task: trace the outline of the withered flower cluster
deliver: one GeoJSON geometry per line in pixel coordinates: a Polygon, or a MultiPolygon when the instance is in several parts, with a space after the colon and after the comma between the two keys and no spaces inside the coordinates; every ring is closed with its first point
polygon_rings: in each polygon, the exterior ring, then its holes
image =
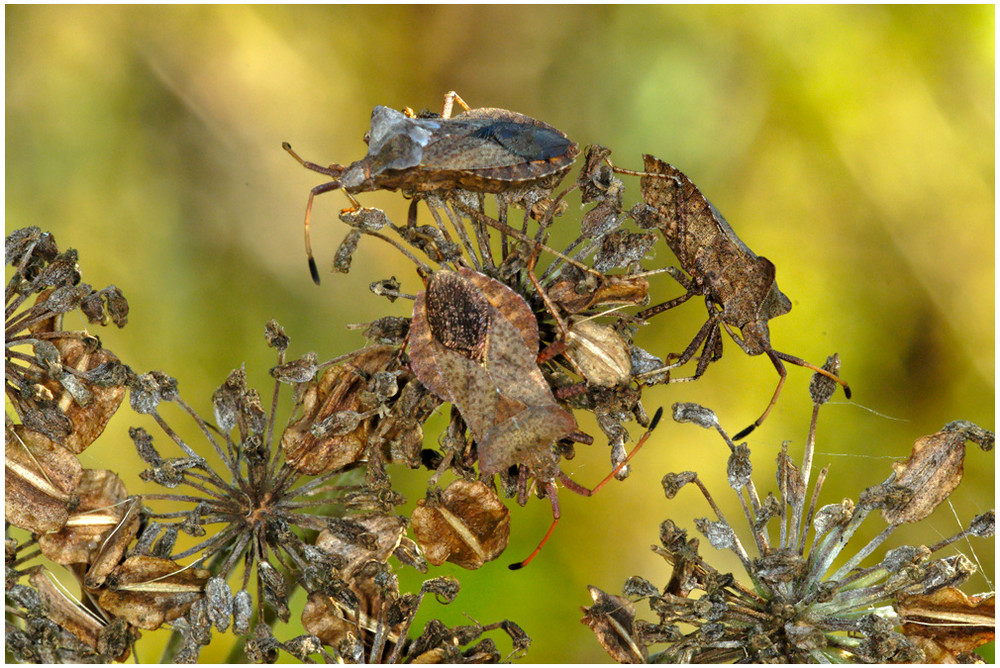
{"type": "Polygon", "coordinates": [[[449,604],[458,593],[458,582],[450,578],[429,579],[417,594],[402,594],[390,560],[427,572],[427,564],[416,543],[406,536],[407,519],[392,512],[405,499],[392,489],[382,457],[393,459],[392,445],[404,450],[418,448],[423,436],[415,416],[426,412],[398,383],[407,379],[396,348],[377,344],[320,365],[312,353],[291,362],[284,359],[290,340],[273,320],[265,327],[268,344],[277,350],[273,392],[267,405],[247,383],[243,369],[235,370],[213,396],[214,427],[204,420],[178,395],[176,381],[158,372],[140,376],[131,397],[134,410],[152,416],[162,432],[179,448],[181,457],[162,456],[148,431],[134,428],[131,433],[140,457],[149,465],[141,476],[175,492],[143,495],[148,522],[136,542],[144,552],[175,565],[198,556],[187,576],[200,579],[197,596],[184,605],[176,601],[155,624],[170,621],[181,638],[175,660],[194,660],[211,638],[211,629],[249,636],[243,651],[253,661],[273,661],[281,650],[299,659],[358,662],[479,662],[500,660],[495,643],[488,638],[468,647],[486,631],[501,628],[513,638],[516,651],[527,646],[528,638],[511,622],[451,629],[436,621],[415,639],[406,635],[425,594],[449,604]],[[273,620],[290,621],[290,595],[300,586],[308,595],[300,617],[308,635],[280,642],[269,628],[273,620]],[[162,415],[161,403],[175,403],[195,424],[194,432],[209,447],[194,447],[162,415]],[[278,434],[277,417],[281,384],[294,385],[294,419],[278,434]],[[198,538],[194,545],[177,546],[182,535],[198,538]]]}
{"type": "MultiPolygon", "coordinates": [[[[623,663],[656,662],[879,663],[982,662],[973,649],[995,638],[994,595],[967,596],[959,588],[977,569],[965,555],[935,557],[941,550],[969,537],[993,538],[996,513],[992,510],[974,518],[966,529],[931,545],[900,546],[883,550],[889,537],[898,527],[923,521],[961,482],[967,440],[992,451],[995,435],[967,421],[951,422],[938,433],[918,439],[908,460],[895,463],[886,481],[861,491],[857,499],[818,506],[829,465],[812,482],[811,473],[819,410],[836,388],[829,379],[816,374],[810,387],[814,408],[801,466],[794,464],[784,444],[777,457],[777,493],[761,498],[753,479],[749,447],[734,443],[710,410],[695,404],[674,404],[674,420],[718,431],[730,450],[726,477],[743,510],[744,529],[726,518],[695,471],[667,475],[662,479],[667,498],[672,500],[682,487],[694,483],[705,497],[715,516],[694,521],[713,549],[733,551],[743,565],[745,578],[718,571],[699,551],[699,541],[668,519],[661,524],[660,543],[652,548],[672,566],[671,577],[661,589],[638,575],[626,580],[622,597],[590,587],[594,605],[584,609],[584,619],[612,658],[623,663]],[[880,515],[886,527],[863,546],[850,541],[868,518],[880,515]],[[644,600],[655,620],[637,618],[636,603],[644,600]]],[[[840,361],[833,355],[825,368],[836,371],[840,361]]]]}
{"type": "Polygon", "coordinates": [[[238,649],[253,662],[274,661],[281,650],[303,661],[394,662],[495,662],[503,658],[489,631],[506,632],[518,654],[529,645],[529,637],[512,621],[450,628],[434,619],[417,635],[409,629],[426,594],[450,604],[460,589],[454,578],[430,578],[416,594],[402,593],[389,558],[425,573],[428,567],[417,544],[405,535],[408,521],[391,511],[404,500],[392,488],[383,464],[409,455],[420,459],[423,420],[434,407],[401,364],[398,346],[374,345],[321,365],[313,354],[286,363],[287,337],[274,321],[266,326],[267,341],[278,353],[273,394],[266,406],[238,368],[213,395],[214,425],[199,416],[180,396],[174,379],[158,371],[137,376],[88,333],[61,331],[61,315],[78,307],[94,322],[110,318],[124,326],[127,304],[114,286],[97,292],[81,282],[74,250],[60,254],[51,236],[31,227],[7,236],[6,251],[15,272],[7,286],[7,394],[18,418],[7,415],[5,507],[8,533],[6,542],[7,648],[9,658],[30,662],[123,662],[134,650],[142,631],[168,626],[174,631],[163,660],[193,663],[216,632],[247,637],[238,649]],[[124,483],[110,471],[83,469],[76,456],[99,436],[128,389],[133,411],[149,416],[181,456],[162,456],[152,434],[139,426],[129,431],[139,456],[148,466],[141,478],[168,491],[130,496],[124,483]],[[291,619],[290,597],[298,587],[307,592],[301,618],[308,635],[281,641],[270,632],[274,621],[291,619]],[[276,423],[281,384],[293,385],[294,419],[280,432],[276,423]],[[193,438],[163,417],[169,403],[191,418],[193,438]],[[67,574],[78,585],[75,592],[62,583],[67,574]],[[62,565],[68,572],[61,578],[53,571],[62,565]]]}
{"type": "MultiPolygon", "coordinates": [[[[313,189],[306,212],[307,250],[310,213],[314,195],[341,189],[354,205],[339,215],[349,229],[334,257],[334,271],[348,272],[362,237],[389,244],[415,268],[420,284],[409,293],[395,276],[370,283],[375,296],[413,301],[407,316],[386,316],[365,325],[365,346],[322,363],[314,352],[288,360],[289,339],[275,321],[265,325],[266,340],[277,356],[269,399],[252,388],[243,369],[234,370],[213,396],[210,420],[181,398],[177,381],[161,371],[135,375],[86,332],[61,332],[57,316],[78,307],[91,319],[124,325],[127,306],[117,289],[81,286],[73,252],[59,254],[51,238],[33,228],[12,233],[5,243],[14,274],[7,290],[7,392],[19,420],[7,419],[7,521],[29,539],[7,539],[8,649],[24,661],[124,660],[143,630],[173,629],[164,660],[193,662],[218,633],[243,637],[230,660],[275,661],[281,652],[306,662],[495,662],[504,658],[489,632],[504,632],[518,655],[531,641],[513,621],[450,627],[435,619],[411,633],[418,609],[427,594],[450,604],[460,588],[454,578],[430,578],[417,593],[401,593],[396,570],[453,564],[474,570],[504,553],[513,521],[501,495],[524,505],[533,494],[550,502],[554,521],[534,552],[510,567],[521,568],[536,556],[559,520],[558,485],[587,497],[628,472],[629,461],[658,423],[663,409],[647,414],[641,395],[651,385],[698,379],[721,356],[724,330],[746,354],[766,356],[781,377],[770,402],[741,438],[764,420],[779,397],[787,362],[817,371],[817,408],[842,381],[835,366],[820,368],[771,347],[768,322],[792,307],[775,282],[775,265],[751,252],[685,174],[649,155],[641,172],[616,167],[603,146],[587,147],[577,179],[556,192],[580,151],[563,133],[539,121],[501,109],[472,109],[451,118],[452,94],[441,115],[375,108],[366,157],[348,166],[299,163],[334,179],[313,189]],[[131,408],[148,419],[129,433],[146,468],[141,477],[164,490],[134,495],[109,471],[84,471],[74,456],[98,436],[128,388],[131,408]],[[708,318],[683,351],[660,350],[657,341],[636,342],[646,321],[693,298],[703,298],[708,318]],[[581,415],[592,415],[611,451],[608,475],[590,489],[563,473],[561,463],[595,438],[578,428],[581,415]],[[427,470],[428,490],[408,518],[394,512],[405,500],[393,489],[392,472],[400,467],[427,470]],[[406,222],[398,225],[382,210],[362,207],[353,195],[377,189],[398,190],[411,201],[406,222]],[[583,209],[578,237],[561,251],[550,247],[550,233],[578,195],[583,209]],[[678,297],[649,307],[651,282],[659,278],[684,290],[678,297]],[[59,588],[39,559],[66,566],[80,594],[59,588]],[[271,629],[297,614],[307,634],[279,640],[271,629]],[[681,267],[647,266],[661,237],[681,267]],[[444,409],[449,415],[442,433],[424,434],[429,417],[444,409]],[[638,177],[640,198],[627,209],[623,177],[638,177]],[[632,421],[645,431],[628,453],[632,421]],[[693,374],[677,378],[674,370],[693,362],[693,374]]],[[[714,545],[735,550],[751,575],[753,590],[711,569],[679,529],[665,524],[663,553],[675,566],[675,576],[662,594],[645,581],[631,580],[626,594],[647,597],[661,616],[659,624],[637,622],[630,601],[598,592],[587,619],[614,658],[622,660],[883,660],[918,657],[915,645],[890,627],[911,613],[880,604],[887,600],[925,610],[925,598],[959,582],[969,565],[956,559],[930,562],[928,550],[897,551],[880,569],[855,569],[878,542],[830,576],[830,565],[863,518],[878,508],[892,527],[914,520],[952,491],[941,481],[931,499],[925,463],[913,463],[852,506],[805,509],[809,464],[797,470],[782,453],[780,498],[758,499],[745,446],[736,446],[706,410],[688,406],[674,417],[719,429],[734,452],[731,468],[760,557],[752,559],[723,517],[701,523],[714,545]],[[782,524],[776,548],[765,526],[776,517],[782,524]],[[811,523],[819,534],[807,558],[804,547],[811,523]],[[669,648],[652,656],[647,647],[660,641],[669,648]]],[[[950,453],[985,433],[965,424],[949,431],[950,453]]],[[[699,480],[693,473],[671,478],[670,490],[699,480]]],[[[968,531],[986,536],[992,513],[968,531]]]]}
{"type": "Polygon", "coordinates": [[[112,471],[84,469],[77,457],[97,439],[122,402],[133,373],[87,331],[63,331],[63,315],[79,309],[91,323],[126,325],[129,305],[115,286],[97,290],[82,282],[75,250],[60,252],[52,236],[32,227],[13,232],[5,240],[6,262],[14,269],[5,290],[5,392],[15,416],[5,412],[5,527],[21,529],[20,537],[6,537],[7,649],[15,659],[36,662],[122,660],[129,655],[132,636],[128,627],[62,588],[39,559],[43,554],[50,564],[64,565],[78,578],[94,584],[85,596],[94,598],[122,555],[124,545],[113,539],[126,524],[138,522],[135,499],[128,499],[124,485],[112,471]]]}

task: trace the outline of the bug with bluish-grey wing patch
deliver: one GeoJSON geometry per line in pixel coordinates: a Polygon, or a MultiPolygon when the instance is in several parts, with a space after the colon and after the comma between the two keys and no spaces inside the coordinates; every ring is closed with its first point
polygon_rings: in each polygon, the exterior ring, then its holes
{"type": "Polygon", "coordinates": [[[549,191],[556,186],[576,159],[578,148],[566,135],[550,125],[516,112],[494,108],[470,109],[453,90],[447,96],[440,117],[417,116],[408,110],[401,112],[382,106],[374,107],[370,131],[364,136],[370,150],[365,157],[347,166],[334,164],[327,167],[303,160],[285,142],[283,146],[303,167],[333,177],[332,181],[312,188],[308,199],[304,224],[307,253],[314,282],[320,283],[309,239],[309,221],[313,199],[318,194],[343,189],[356,209],[361,207],[352,194],[377,190],[399,190],[418,196],[423,193],[465,190],[475,193],[496,194],[527,186],[549,191]],[[451,108],[456,100],[466,111],[451,118],[451,108]]]}

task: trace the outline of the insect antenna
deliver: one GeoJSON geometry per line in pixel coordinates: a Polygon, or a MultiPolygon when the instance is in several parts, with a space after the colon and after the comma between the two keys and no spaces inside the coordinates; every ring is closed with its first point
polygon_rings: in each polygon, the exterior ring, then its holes
{"type": "MultiPolygon", "coordinates": [[[[320,285],[320,275],[312,251],[310,235],[310,217],[314,196],[342,188],[339,179],[345,168],[339,165],[332,165],[328,167],[304,160],[292,148],[288,142],[282,142],[282,148],[292,156],[299,164],[308,169],[333,177],[334,180],[311,189],[307,203],[304,221],[304,233],[306,250],[311,277],[316,285],[320,285]]],[[[360,208],[360,204],[350,194],[345,192],[352,204],[352,208],[360,208]]]]}

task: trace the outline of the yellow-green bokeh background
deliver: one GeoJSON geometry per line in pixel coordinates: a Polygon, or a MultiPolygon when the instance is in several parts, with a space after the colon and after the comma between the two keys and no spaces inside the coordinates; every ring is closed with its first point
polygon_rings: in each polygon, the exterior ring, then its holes
{"type": "MultiPolygon", "coordinates": [[[[606,144],[619,165],[638,168],[642,151],[656,154],[683,169],[724,214],[747,245],[776,263],[778,282],[795,307],[771,326],[774,347],[818,363],[837,350],[858,404],[838,400],[821,415],[818,464],[834,464],[823,501],[835,502],[885,478],[891,459],[907,456],[912,441],[957,418],[995,427],[994,16],[993,7],[208,7],[48,7],[6,8],[6,231],[33,224],[53,232],[60,245],[78,248],[86,282],[121,286],[133,309],[124,331],[100,331],[103,342],[136,370],[162,369],[179,379],[186,399],[209,416],[211,392],[240,363],[263,389],[273,358],[262,342],[263,323],[275,317],[292,337],[292,355],[315,350],[323,360],[361,345],[361,335],[343,326],[405,310],[367,293],[367,283],[394,274],[415,290],[415,273],[395,252],[364,239],[349,276],[325,274],[320,289],[310,283],[302,251],[301,217],[308,189],[323,179],[295,164],[279,147],[284,139],[317,163],[354,161],[366,151],[362,140],[373,105],[433,107],[453,88],[474,106],[501,106],[544,119],[580,143],[606,144]]],[[[515,574],[504,567],[532,549],[551,519],[546,501],[513,508],[511,545],[503,558],[472,574],[447,565],[435,571],[460,577],[463,591],[447,609],[428,601],[423,611],[455,624],[513,618],[534,638],[528,661],[593,662],[608,659],[579,619],[589,583],[617,593],[628,575],[640,574],[663,586],[669,570],[648,550],[666,516],[686,525],[709,510],[692,489],[668,503],[658,483],[665,472],[698,469],[732,517],[737,516],[724,480],[726,449],[711,433],[667,420],[636,461],[632,477],[589,500],[562,493],[563,521],[537,562],[515,574]]],[[[725,357],[699,381],[647,392],[646,407],[696,400],[713,408],[732,432],[753,420],[769,398],[776,376],[766,358],[747,358],[728,340],[725,357]]],[[[893,541],[933,543],[994,504],[994,454],[970,449],[965,479],[948,505],[917,529],[897,531],[893,541]]],[[[807,371],[791,367],[785,393],[770,419],[750,438],[760,488],[771,488],[774,455],[783,439],[799,454],[808,423],[807,371]]],[[[128,425],[149,423],[123,409],[97,444],[81,456],[87,467],[111,467],[130,481],[141,467],[126,434],[128,425]]],[[[650,326],[638,339],[655,352],[679,351],[695,332],[705,311],[693,303],[650,326]]],[[[344,231],[335,214],[347,200],[333,193],[317,200],[313,241],[321,266],[328,263],[344,231]]],[[[596,445],[565,466],[578,482],[591,485],[607,471],[607,451],[596,445]]],[[[993,541],[978,541],[976,551],[990,580],[975,576],[970,591],[993,587],[993,541]]],[[[405,203],[396,193],[362,197],[402,221],[405,203]]],[[[422,494],[425,474],[400,472],[410,503],[422,494]]],[[[218,639],[202,657],[219,661],[229,649],[218,639]]],[[[706,545],[704,553],[728,569],[738,568],[706,545]]],[[[883,527],[872,518],[857,546],[883,527]]],[[[673,261],[661,243],[656,262],[673,261]]]]}

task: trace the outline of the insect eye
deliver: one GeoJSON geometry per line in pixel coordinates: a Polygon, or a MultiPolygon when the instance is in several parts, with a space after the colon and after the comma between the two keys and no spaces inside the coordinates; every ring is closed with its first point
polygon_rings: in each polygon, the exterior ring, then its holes
{"type": "Polygon", "coordinates": [[[370,132],[366,132],[363,137],[363,141],[367,146],[370,142],[370,132]]]}

